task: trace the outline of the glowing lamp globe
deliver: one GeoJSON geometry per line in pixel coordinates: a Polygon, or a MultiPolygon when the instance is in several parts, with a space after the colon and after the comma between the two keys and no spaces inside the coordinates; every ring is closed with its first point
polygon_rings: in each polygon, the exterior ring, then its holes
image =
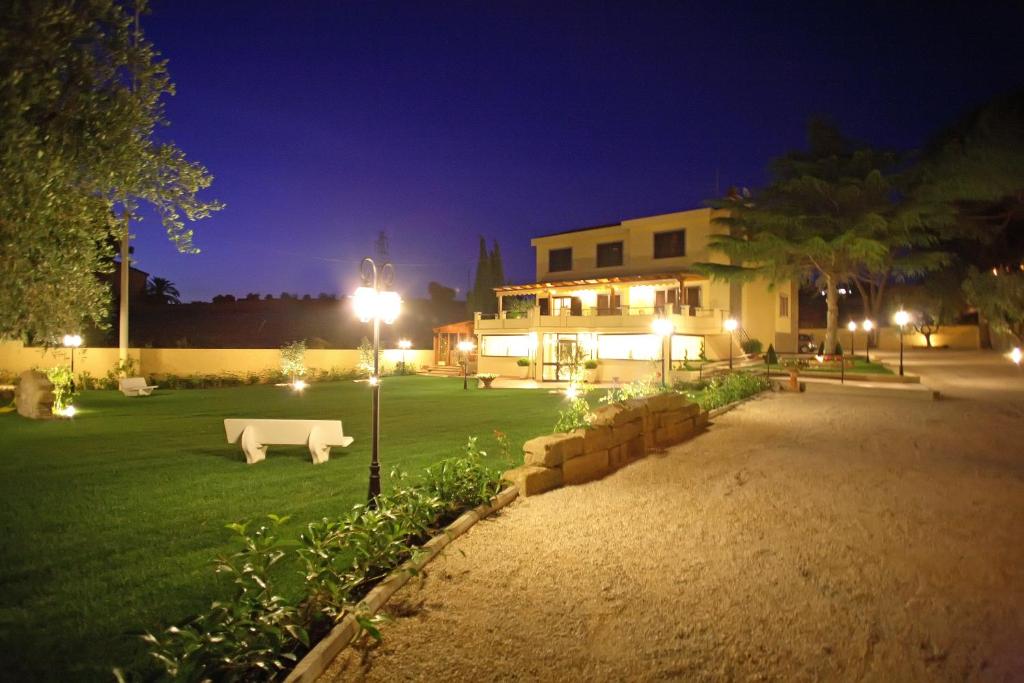
{"type": "Polygon", "coordinates": [[[64,335],[62,340],[63,346],[68,347],[76,348],[82,345],[82,337],[79,335],[68,335],[64,335]]]}
{"type": "Polygon", "coordinates": [[[664,318],[657,318],[652,323],[652,331],[659,336],[664,337],[672,335],[674,331],[673,323],[669,320],[664,318]]]}
{"type": "Polygon", "coordinates": [[[858,326],[856,322],[852,320],[850,320],[847,326],[848,330],[852,333],[856,331],[858,326]]]}
{"type": "Polygon", "coordinates": [[[898,326],[903,327],[909,323],[910,319],[910,314],[904,310],[900,310],[895,314],[894,319],[898,326]]]}
{"type": "Polygon", "coordinates": [[[472,351],[475,346],[473,342],[469,341],[460,341],[457,346],[458,350],[463,353],[468,353],[472,351]]]}
{"type": "Polygon", "coordinates": [[[378,294],[378,301],[379,313],[382,321],[387,324],[391,324],[396,320],[400,313],[401,309],[401,298],[397,292],[383,291],[378,294]]]}
{"type": "Polygon", "coordinates": [[[1013,362],[1019,366],[1024,359],[1024,355],[1020,347],[1014,347],[1010,353],[1010,358],[1013,362]]]}
{"type": "Polygon", "coordinates": [[[869,319],[865,319],[862,324],[864,331],[869,332],[874,328],[874,322],[869,319]]]}
{"type": "Polygon", "coordinates": [[[377,312],[377,297],[376,292],[373,288],[367,287],[358,287],[353,297],[353,305],[355,313],[361,322],[368,322],[374,318],[377,312]]]}
{"type": "Polygon", "coordinates": [[[410,340],[404,339],[398,341],[398,347],[403,350],[410,349],[412,344],[410,340]]]}
{"type": "Polygon", "coordinates": [[[732,318],[724,320],[723,326],[726,331],[731,333],[735,331],[738,327],[738,321],[732,318]]]}

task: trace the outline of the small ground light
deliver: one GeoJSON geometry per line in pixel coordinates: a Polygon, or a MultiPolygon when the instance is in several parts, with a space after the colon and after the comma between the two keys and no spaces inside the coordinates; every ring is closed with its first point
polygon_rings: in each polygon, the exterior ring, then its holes
{"type": "Polygon", "coordinates": [[[64,417],[72,418],[76,415],[77,409],[72,405],[70,405],[65,407],[61,413],[64,417]]]}
{"type": "Polygon", "coordinates": [[[1024,354],[1019,346],[1012,349],[1009,355],[1012,362],[1019,366],[1024,358],[1024,354]]]}
{"type": "Polygon", "coordinates": [[[309,385],[303,380],[300,379],[293,382],[292,387],[295,391],[302,391],[309,385]]]}
{"type": "Polygon", "coordinates": [[[577,398],[579,394],[578,389],[575,385],[571,385],[566,389],[565,394],[568,399],[573,400],[577,398]]]}
{"type": "Polygon", "coordinates": [[[368,382],[370,386],[377,386],[379,383],[379,379],[376,375],[372,375],[368,378],[368,382]]]}

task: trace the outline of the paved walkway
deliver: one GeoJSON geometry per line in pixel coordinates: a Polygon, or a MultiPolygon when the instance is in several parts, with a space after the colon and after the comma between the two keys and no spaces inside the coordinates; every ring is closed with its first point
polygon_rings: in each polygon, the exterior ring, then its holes
{"type": "Polygon", "coordinates": [[[498,517],[477,525],[428,568],[427,577],[397,594],[382,646],[343,654],[328,673],[327,680],[422,681],[558,680],[1008,680],[1024,678],[1024,377],[1001,358],[977,354],[914,356],[907,363],[947,397],[940,401],[828,391],[764,396],[720,417],[709,432],[658,457],[650,457],[603,480],[519,501],[498,517]]]}

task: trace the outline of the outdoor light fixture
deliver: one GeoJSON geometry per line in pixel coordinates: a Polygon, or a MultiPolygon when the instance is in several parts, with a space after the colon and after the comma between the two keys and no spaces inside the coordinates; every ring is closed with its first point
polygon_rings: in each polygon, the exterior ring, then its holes
{"type": "Polygon", "coordinates": [[[1024,359],[1024,355],[1020,347],[1014,347],[1009,355],[1012,362],[1019,366],[1024,359]]]}
{"type": "Polygon", "coordinates": [[[666,355],[664,349],[664,339],[670,337],[674,332],[674,325],[670,319],[662,317],[658,317],[652,323],[652,331],[662,339],[662,386],[667,387],[667,374],[666,355]]]}
{"type": "Polygon", "coordinates": [[[389,263],[382,264],[379,268],[372,258],[365,257],[360,264],[360,272],[362,284],[353,295],[353,305],[355,313],[361,322],[373,322],[373,370],[368,382],[372,388],[371,396],[372,416],[372,449],[369,480],[368,507],[375,510],[380,490],[379,440],[380,388],[379,384],[380,336],[380,323],[391,324],[397,319],[401,308],[401,300],[398,293],[386,289],[394,281],[394,267],[389,263]]]}
{"type": "Polygon", "coordinates": [[[577,398],[579,394],[577,386],[575,384],[571,384],[566,388],[565,394],[568,399],[573,400],[577,398]]]}
{"type": "Polygon", "coordinates": [[[410,340],[406,339],[399,340],[397,345],[401,349],[402,353],[402,368],[403,374],[407,371],[406,359],[406,351],[411,348],[412,344],[410,340]]]}
{"type": "Polygon", "coordinates": [[[910,322],[911,316],[907,311],[901,309],[895,314],[894,319],[900,330],[900,349],[899,372],[900,377],[904,375],[904,336],[905,326],[910,322]]]}
{"type": "Polygon", "coordinates": [[[870,334],[874,327],[873,321],[869,319],[865,319],[862,324],[862,327],[867,334],[865,345],[865,359],[867,363],[870,363],[870,359],[869,355],[870,351],[870,334]]]}
{"type": "Polygon", "coordinates": [[[61,414],[65,417],[72,418],[76,415],[76,408],[72,405],[68,405],[63,409],[61,414]]]}
{"type": "Polygon", "coordinates": [[[851,357],[855,360],[855,333],[858,326],[856,322],[852,320],[850,320],[847,327],[851,335],[850,350],[851,357]]]}
{"type": "Polygon", "coordinates": [[[723,322],[723,326],[726,331],[729,332],[730,337],[729,350],[729,369],[733,370],[733,356],[734,334],[735,331],[738,327],[738,321],[733,318],[728,318],[723,322]]]}
{"type": "Polygon", "coordinates": [[[468,367],[469,359],[468,355],[472,352],[475,347],[474,343],[468,340],[458,341],[457,348],[463,356],[462,360],[464,369],[464,390],[468,390],[468,367]]]}
{"type": "Polygon", "coordinates": [[[75,349],[81,346],[83,342],[82,337],[77,334],[67,334],[69,335],[64,335],[62,340],[63,346],[70,349],[71,357],[71,364],[72,386],[74,381],[74,361],[75,349]]]}
{"type": "Polygon", "coordinates": [[[307,387],[307,383],[303,380],[300,379],[293,381],[292,386],[293,390],[301,392],[303,390],[307,387]]]}

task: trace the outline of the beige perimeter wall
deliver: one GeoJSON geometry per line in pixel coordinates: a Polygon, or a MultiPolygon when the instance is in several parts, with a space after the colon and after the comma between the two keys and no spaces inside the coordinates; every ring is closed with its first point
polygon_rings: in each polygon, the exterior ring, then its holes
{"type": "MultiPolygon", "coordinates": [[[[128,355],[135,360],[141,375],[162,375],[223,374],[244,375],[280,369],[280,351],[276,349],[179,349],[131,348],[128,355]]],[[[15,375],[27,369],[49,367],[70,362],[70,350],[62,348],[47,349],[35,347],[25,347],[19,342],[0,342],[0,374],[15,375]]],[[[83,348],[75,351],[75,374],[84,371],[95,377],[103,377],[117,365],[118,348],[83,348]]],[[[305,355],[305,365],[309,370],[354,369],[359,361],[359,350],[308,349],[305,355]]],[[[433,362],[433,350],[405,350],[406,363],[419,367],[433,362]]],[[[389,348],[382,353],[385,369],[392,367],[403,359],[403,351],[389,348]]]]}
{"type": "MultiPolygon", "coordinates": [[[[933,346],[939,347],[946,346],[953,349],[975,350],[981,348],[979,329],[976,325],[943,326],[931,338],[933,346]]],[[[899,327],[883,327],[879,329],[877,348],[890,351],[899,351],[899,327]]],[[[904,335],[905,348],[926,347],[926,342],[924,336],[909,329],[904,335]]],[[[817,344],[824,340],[826,331],[824,328],[805,329],[801,328],[799,333],[811,335],[817,344]]],[[[841,325],[839,333],[839,341],[845,350],[849,352],[850,332],[841,325]]],[[[866,335],[863,331],[856,332],[855,346],[862,354],[866,335]]]]}

